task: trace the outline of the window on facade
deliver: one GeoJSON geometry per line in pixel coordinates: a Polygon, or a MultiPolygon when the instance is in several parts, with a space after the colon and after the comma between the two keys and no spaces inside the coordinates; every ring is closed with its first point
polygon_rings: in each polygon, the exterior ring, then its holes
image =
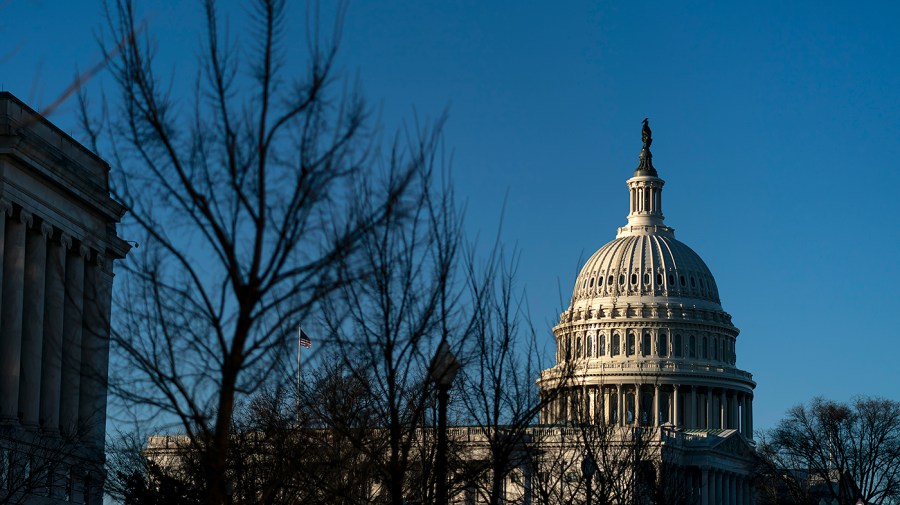
{"type": "Polygon", "coordinates": [[[635,336],[632,332],[627,335],[626,348],[626,356],[633,356],[635,353],[635,347],[636,343],[635,340],[635,336]]]}
{"type": "Polygon", "coordinates": [[[657,352],[660,357],[668,357],[668,339],[666,333],[661,333],[658,338],[658,347],[657,352]]]}
{"type": "Polygon", "coordinates": [[[717,361],[720,357],[719,350],[719,343],[718,339],[714,338],[712,341],[712,358],[717,361]]]}
{"type": "Polygon", "coordinates": [[[682,357],[683,353],[682,340],[682,336],[679,334],[675,334],[673,342],[673,357],[682,357]]]}
{"type": "Polygon", "coordinates": [[[609,275],[607,281],[607,285],[612,285],[613,283],[613,276],[611,275],[609,275]]]}
{"type": "Polygon", "coordinates": [[[576,357],[580,357],[582,356],[581,337],[576,337],[576,347],[575,351],[576,357]]]}
{"type": "Polygon", "coordinates": [[[587,357],[592,357],[594,356],[593,347],[593,337],[589,335],[587,338],[586,344],[586,348],[585,350],[587,357]]]}
{"type": "Polygon", "coordinates": [[[696,339],[694,335],[690,335],[689,340],[689,356],[691,357],[695,357],[697,356],[696,351],[696,339]]]}
{"type": "Polygon", "coordinates": [[[690,279],[691,286],[692,288],[696,287],[695,280],[696,279],[692,276],[690,279]]]}
{"type": "Polygon", "coordinates": [[[597,283],[598,287],[601,287],[603,283],[603,279],[602,275],[597,277],[597,283]]]}
{"type": "Polygon", "coordinates": [[[619,283],[620,285],[624,285],[625,281],[625,277],[624,274],[620,274],[619,279],[619,283]]]}
{"type": "Polygon", "coordinates": [[[720,351],[719,356],[722,361],[726,361],[725,347],[725,343],[724,339],[723,339],[720,344],[720,351]]]}
{"type": "Polygon", "coordinates": [[[661,274],[657,274],[656,277],[656,283],[658,286],[663,284],[663,278],[661,274]]]}
{"type": "Polygon", "coordinates": [[[681,286],[685,286],[685,278],[682,274],[682,276],[680,276],[680,282],[681,286]]]}
{"type": "Polygon", "coordinates": [[[670,274],[668,276],[668,282],[670,286],[675,284],[675,282],[674,275],[670,274]]]}
{"type": "Polygon", "coordinates": [[[620,334],[613,334],[611,341],[611,347],[610,356],[616,356],[620,354],[620,334]]]}
{"type": "Polygon", "coordinates": [[[565,342],[565,359],[567,360],[571,359],[571,339],[567,338],[565,342]]]}
{"type": "Polygon", "coordinates": [[[635,274],[631,274],[631,284],[637,284],[637,275],[635,274]]]}
{"type": "Polygon", "coordinates": [[[649,333],[645,333],[642,340],[641,345],[641,354],[645,357],[650,355],[651,345],[651,336],[649,333]]]}
{"type": "Polygon", "coordinates": [[[647,273],[645,273],[643,277],[643,280],[644,284],[649,284],[650,282],[650,275],[647,273]]]}
{"type": "Polygon", "coordinates": [[[589,286],[592,287],[593,287],[594,283],[594,279],[592,277],[590,280],[589,286]]]}
{"type": "Polygon", "coordinates": [[[702,340],[702,358],[705,359],[709,359],[709,354],[708,339],[705,335],[702,340]]]}
{"type": "Polygon", "coordinates": [[[599,356],[605,356],[606,338],[604,337],[606,336],[601,334],[599,337],[599,345],[598,343],[599,349],[599,356]]]}

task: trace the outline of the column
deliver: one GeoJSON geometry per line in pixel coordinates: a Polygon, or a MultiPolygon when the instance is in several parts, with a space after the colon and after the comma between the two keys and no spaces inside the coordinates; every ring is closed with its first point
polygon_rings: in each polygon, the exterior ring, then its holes
{"type": "Polygon", "coordinates": [[[726,399],[726,390],[723,388],[720,393],[719,400],[719,408],[717,413],[719,417],[719,428],[724,429],[726,428],[726,414],[727,410],[726,399]]]}
{"type": "Polygon", "coordinates": [[[0,418],[8,420],[18,420],[19,407],[18,403],[22,340],[22,321],[24,274],[26,232],[32,221],[31,214],[21,209],[17,219],[10,219],[5,224],[2,290],[2,307],[0,309],[0,370],[0,418]]]}
{"type": "Polygon", "coordinates": [[[616,385],[616,390],[617,402],[616,406],[617,412],[617,424],[620,426],[624,426],[624,406],[625,402],[622,393],[622,386],[620,385],[616,385]]]}
{"type": "Polygon", "coordinates": [[[49,242],[46,267],[46,277],[42,363],[40,418],[42,426],[47,430],[54,431],[59,427],[59,413],[60,403],[62,354],[65,300],[65,271],[67,250],[71,245],[71,238],[65,235],[58,235],[49,242]]]}
{"type": "Polygon", "coordinates": [[[660,398],[660,385],[656,383],[654,389],[653,410],[653,421],[652,426],[659,426],[660,410],[659,406],[660,398]]]}
{"type": "Polygon", "coordinates": [[[19,213],[19,219],[8,221],[6,228],[6,252],[3,259],[3,293],[2,328],[0,332],[3,336],[2,357],[3,386],[0,390],[0,397],[4,398],[4,407],[8,406],[13,408],[4,411],[3,417],[18,420],[22,412],[22,407],[19,402],[19,396],[22,386],[21,372],[23,343],[22,312],[24,308],[25,280],[25,260],[28,228],[30,228],[33,219],[31,213],[23,209],[19,213]]]}
{"type": "Polygon", "coordinates": [[[698,420],[699,416],[697,411],[698,407],[697,402],[697,386],[690,386],[691,392],[690,407],[690,420],[686,420],[686,428],[699,428],[698,424],[698,420]]]}
{"type": "Polygon", "coordinates": [[[42,363],[45,284],[47,246],[47,239],[53,228],[46,223],[42,223],[40,228],[35,227],[26,233],[26,245],[23,301],[21,366],[19,390],[19,411],[21,412],[23,425],[36,428],[39,424],[42,363]]]}
{"type": "Polygon", "coordinates": [[[729,502],[733,505],[737,505],[737,477],[734,473],[729,476],[729,502]]]}
{"type": "Polygon", "coordinates": [[[678,427],[682,426],[679,420],[679,385],[675,384],[677,385],[673,385],[673,397],[672,415],[673,417],[672,422],[673,426],[678,427]]]}
{"type": "Polygon", "coordinates": [[[79,398],[79,419],[86,429],[87,441],[99,450],[103,449],[105,436],[106,384],[108,372],[109,334],[109,318],[112,275],[105,270],[107,266],[103,255],[97,254],[94,261],[88,263],[85,268],[84,299],[84,328],[82,339],[81,388],[79,398]]]}
{"type": "Polygon", "coordinates": [[[719,504],[723,504],[722,472],[714,469],[714,503],[719,504]]]}
{"type": "Polygon", "coordinates": [[[700,491],[701,499],[701,505],[711,505],[710,493],[711,489],[710,475],[709,467],[705,466],[701,468],[701,487],[700,491]]]}
{"type": "Polygon", "coordinates": [[[736,482],[736,503],[739,505],[745,505],[744,492],[744,476],[738,476],[736,482]]]}
{"type": "Polygon", "coordinates": [[[708,429],[712,428],[712,389],[707,386],[705,396],[705,423],[704,428],[708,429]]]}
{"type": "Polygon", "coordinates": [[[60,425],[67,434],[74,434],[78,421],[81,375],[81,352],[83,328],[84,276],[84,266],[89,257],[89,249],[83,245],[79,245],[66,255],[63,333],[63,348],[61,368],[60,407],[60,425]]]}
{"type": "Polygon", "coordinates": [[[634,424],[636,426],[641,426],[640,412],[641,414],[641,392],[639,384],[635,384],[634,387],[634,424]]]}

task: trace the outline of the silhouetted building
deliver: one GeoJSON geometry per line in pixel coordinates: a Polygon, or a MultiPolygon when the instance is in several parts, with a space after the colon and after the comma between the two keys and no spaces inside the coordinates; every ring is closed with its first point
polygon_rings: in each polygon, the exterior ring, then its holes
{"type": "Polygon", "coordinates": [[[114,260],[124,258],[130,246],[116,235],[116,226],[126,209],[109,196],[109,165],[8,92],[0,92],[0,287],[0,446],[0,500],[19,497],[26,503],[85,502],[101,504],[102,496],[111,298],[114,260]]]}

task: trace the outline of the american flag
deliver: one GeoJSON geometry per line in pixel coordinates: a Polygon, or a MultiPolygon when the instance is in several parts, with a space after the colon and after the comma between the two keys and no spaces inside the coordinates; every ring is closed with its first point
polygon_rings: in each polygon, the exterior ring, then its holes
{"type": "Polygon", "coordinates": [[[312,343],[310,337],[301,329],[303,328],[298,327],[299,337],[299,345],[307,349],[311,348],[312,343]]]}

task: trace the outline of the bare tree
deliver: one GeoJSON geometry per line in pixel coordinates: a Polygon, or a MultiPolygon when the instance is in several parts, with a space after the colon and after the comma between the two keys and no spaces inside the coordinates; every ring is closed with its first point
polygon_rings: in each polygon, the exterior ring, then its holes
{"type": "MultiPolygon", "coordinates": [[[[225,501],[236,408],[264,384],[283,381],[291,373],[283,357],[291,354],[293,327],[336,291],[346,296],[369,271],[356,263],[372,259],[386,234],[406,217],[406,199],[421,171],[420,163],[403,164],[393,157],[379,165],[370,158],[370,140],[365,131],[365,108],[359,94],[335,91],[334,61],[341,20],[329,38],[323,37],[316,22],[310,22],[307,60],[301,76],[288,75],[283,48],[285,2],[278,0],[258,0],[248,9],[253,27],[249,42],[223,36],[215,1],[204,1],[206,37],[196,81],[180,87],[176,79],[160,78],[153,60],[153,43],[140,25],[132,0],[117,0],[108,7],[108,44],[103,48],[121,96],[103,108],[113,112],[99,122],[92,121],[87,102],[83,99],[84,123],[95,149],[120,168],[112,182],[115,196],[129,207],[130,233],[139,235],[143,252],[127,261],[111,337],[118,362],[109,388],[127,404],[167,414],[201,452],[196,465],[202,469],[206,503],[220,504],[225,501]],[[378,185],[369,176],[386,174],[378,185]],[[250,54],[240,59],[241,49],[250,47],[250,54]]],[[[377,379],[393,381],[384,395],[396,408],[408,400],[406,389],[393,389],[398,371],[391,368],[377,379]]],[[[416,334],[410,347],[389,347],[415,361],[420,353],[416,334]]],[[[397,250],[390,249],[376,266],[394,272],[397,250]]],[[[401,437],[392,434],[393,465],[399,469],[401,437]]],[[[418,420],[396,415],[387,423],[394,429],[418,420]]],[[[417,334],[434,334],[431,315],[417,334]]],[[[429,152],[416,152],[412,158],[427,159],[429,152]]],[[[422,313],[441,308],[437,300],[422,313]]],[[[371,335],[359,334],[365,348],[371,335]]]]}
{"type": "Polygon", "coordinates": [[[812,503],[823,497],[835,500],[839,503],[854,503],[861,498],[866,504],[885,505],[900,503],[900,402],[875,397],[858,397],[848,404],[815,397],[809,405],[799,405],[789,410],[785,418],[760,441],[762,495],[777,500],[781,495],[797,503],[812,503]]]}

